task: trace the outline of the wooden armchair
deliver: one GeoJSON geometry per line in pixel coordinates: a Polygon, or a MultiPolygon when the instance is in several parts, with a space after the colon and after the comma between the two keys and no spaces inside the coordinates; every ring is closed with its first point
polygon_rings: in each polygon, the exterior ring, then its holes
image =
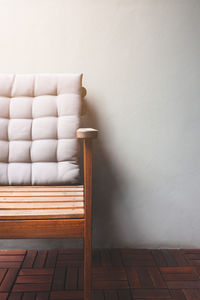
{"type": "Polygon", "coordinates": [[[2,74],[0,78],[0,239],[33,238],[66,238],[71,237],[84,239],[84,300],[91,300],[91,283],[92,217],[92,139],[97,138],[97,130],[83,128],[79,128],[82,98],[85,94],[85,90],[82,86],[82,75],[76,74],[49,74],[27,75],[8,75],[2,74]],[[84,177],[84,183],[80,185],[78,139],[83,139],[84,177]]]}

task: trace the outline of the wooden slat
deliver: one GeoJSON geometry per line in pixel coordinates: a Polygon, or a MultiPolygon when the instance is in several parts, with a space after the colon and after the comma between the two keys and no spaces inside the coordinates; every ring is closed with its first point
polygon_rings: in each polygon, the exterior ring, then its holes
{"type": "Polygon", "coordinates": [[[54,291],[60,290],[64,290],[65,284],[65,279],[66,269],[64,268],[59,268],[55,269],[55,272],[53,280],[52,289],[54,291]]]}
{"type": "Polygon", "coordinates": [[[18,270],[16,269],[9,269],[6,274],[0,287],[0,292],[5,292],[9,291],[13,284],[13,282],[14,282],[17,275],[18,270]]]}
{"type": "MultiPolygon", "coordinates": [[[[45,291],[49,291],[49,290],[51,286],[51,284],[49,283],[39,283],[35,284],[25,284],[27,285],[21,284],[15,284],[12,290],[14,292],[30,292],[34,291],[35,292],[40,291],[38,292],[45,291]]],[[[36,299],[35,298],[35,296],[32,298],[27,298],[30,299],[36,299]]]]}
{"type": "Polygon", "coordinates": [[[170,292],[166,289],[136,289],[132,290],[133,299],[141,298],[162,299],[171,299],[170,292]]]}
{"type": "Polygon", "coordinates": [[[32,268],[34,262],[37,254],[37,251],[35,250],[29,250],[29,252],[28,250],[24,261],[22,265],[22,268],[32,268]]]}
{"type": "Polygon", "coordinates": [[[55,196],[49,197],[44,197],[46,196],[40,197],[11,197],[13,196],[7,197],[1,197],[0,195],[0,203],[26,203],[33,202],[35,203],[40,202],[38,203],[47,202],[65,202],[84,201],[84,197],[82,196],[64,197],[66,196],[60,197],[53,197],[55,196]]]}
{"type": "Polygon", "coordinates": [[[77,289],[78,283],[78,267],[69,267],[68,266],[67,271],[65,282],[65,289],[68,290],[73,290],[77,289]]]}
{"type": "Polygon", "coordinates": [[[23,190],[32,191],[32,190],[35,191],[35,190],[40,191],[44,190],[45,191],[52,191],[56,190],[60,191],[65,190],[73,190],[71,191],[83,190],[84,188],[84,186],[83,185],[75,186],[15,186],[11,185],[13,186],[0,186],[0,191],[25,191],[23,190]]]}
{"type": "Polygon", "coordinates": [[[12,191],[6,192],[2,191],[1,193],[0,191],[0,196],[3,197],[39,197],[43,196],[47,197],[61,197],[66,196],[64,197],[82,196],[84,192],[80,191],[43,191],[40,192],[36,191],[12,191]]]}
{"type": "MultiPolygon", "coordinates": [[[[54,271],[51,267],[51,269],[47,268],[49,269],[39,268],[35,269],[29,268],[23,268],[25,269],[21,269],[18,275],[21,276],[27,276],[36,275],[34,276],[41,275],[49,275],[47,276],[53,275],[54,271]]],[[[48,252],[50,251],[52,250],[48,250],[48,252]]],[[[32,250],[28,251],[29,252],[32,250]]],[[[32,264],[33,266],[33,261],[32,264]]]]}
{"type": "Polygon", "coordinates": [[[44,186],[0,186],[0,220],[13,220],[19,219],[23,220],[34,219],[48,219],[57,218],[55,219],[84,218],[84,195],[83,186],[58,186],[54,187],[44,186]]]}
{"type": "MultiPolygon", "coordinates": [[[[71,299],[78,300],[82,300],[83,298],[83,292],[78,290],[77,291],[71,290],[73,291],[62,291],[58,290],[60,291],[52,291],[51,293],[50,300],[73,300],[71,299]]],[[[97,300],[96,297],[95,300],[97,300]]],[[[91,299],[86,299],[89,300],[91,299]]]]}
{"type": "Polygon", "coordinates": [[[14,238],[57,238],[78,237],[83,237],[84,221],[83,219],[64,219],[62,220],[54,219],[52,220],[10,220],[0,221],[0,238],[4,239],[14,238]]]}
{"type": "Polygon", "coordinates": [[[8,299],[9,300],[21,300],[22,298],[22,293],[14,293],[10,294],[10,295],[8,299]]]}
{"type": "Polygon", "coordinates": [[[39,268],[43,268],[46,260],[47,254],[47,250],[39,250],[36,257],[34,264],[34,268],[36,269],[39,268]]]}
{"type": "Polygon", "coordinates": [[[75,218],[83,218],[84,216],[84,209],[82,208],[76,208],[72,209],[70,208],[68,209],[48,209],[42,210],[37,209],[31,210],[0,210],[0,220],[6,220],[22,219],[26,220],[27,219],[48,219],[52,218],[56,219],[75,218]]]}
{"type": "Polygon", "coordinates": [[[45,264],[45,268],[51,268],[55,267],[56,263],[57,255],[58,251],[55,249],[50,249],[48,252],[47,258],[45,264]]]}
{"type": "Polygon", "coordinates": [[[61,209],[78,208],[82,208],[84,207],[84,203],[82,202],[60,202],[62,203],[58,202],[54,203],[55,202],[49,203],[31,203],[1,203],[1,200],[0,203],[0,210],[19,210],[42,209],[61,209]]]}

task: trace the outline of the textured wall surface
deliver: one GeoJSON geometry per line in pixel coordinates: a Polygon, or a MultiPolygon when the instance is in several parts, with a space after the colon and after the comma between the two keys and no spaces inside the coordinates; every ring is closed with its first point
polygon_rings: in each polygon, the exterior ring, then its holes
{"type": "MultiPolygon", "coordinates": [[[[0,0],[0,71],[16,73],[51,72],[84,72],[84,86],[88,88],[87,104],[88,125],[96,127],[100,130],[100,136],[95,144],[94,205],[94,245],[104,247],[147,247],[151,248],[166,247],[200,247],[199,229],[200,225],[200,141],[199,137],[200,125],[200,62],[199,58],[200,48],[200,1],[196,0],[65,0],[0,0]]],[[[0,247],[49,247],[80,246],[80,242],[64,241],[31,241],[0,241],[0,247]]]]}

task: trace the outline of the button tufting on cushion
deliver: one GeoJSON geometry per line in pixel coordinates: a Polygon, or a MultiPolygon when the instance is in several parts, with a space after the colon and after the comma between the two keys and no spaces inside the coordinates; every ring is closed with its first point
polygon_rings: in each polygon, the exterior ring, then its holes
{"type": "Polygon", "coordinates": [[[81,100],[82,74],[28,74],[26,75],[0,74],[0,185],[46,185],[69,184],[78,183],[79,179],[78,144],[76,137],[76,131],[79,127],[81,108],[81,100]]]}

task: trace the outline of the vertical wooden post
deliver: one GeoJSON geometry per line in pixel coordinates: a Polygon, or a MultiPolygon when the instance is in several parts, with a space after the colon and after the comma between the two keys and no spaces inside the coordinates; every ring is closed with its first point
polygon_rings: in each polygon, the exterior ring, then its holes
{"type": "Polygon", "coordinates": [[[84,174],[84,180],[85,202],[85,216],[84,237],[84,300],[92,300],[92,143],[91,139],[84,139],[84,174]]]}

